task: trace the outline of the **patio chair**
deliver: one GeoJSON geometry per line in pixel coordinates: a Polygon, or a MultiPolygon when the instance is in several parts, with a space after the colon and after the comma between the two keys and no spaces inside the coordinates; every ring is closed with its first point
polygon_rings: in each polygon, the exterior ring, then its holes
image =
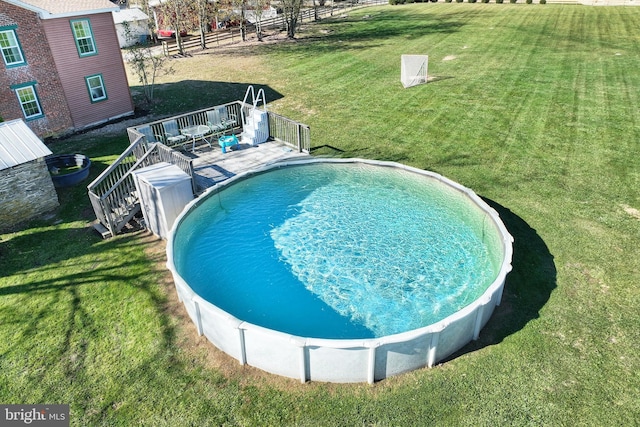
{"type": "Polygon", "coordinates": [[[154,135],[153,131],[150,126],[145,126],[135,129],[140,133],[144,135],[145,139],[145,141],[149,144],[151,144],[159,141],[161,139],[156,135],[154,135]]]}
{"type": "Polygon", "coordinates": [[[226,108],[216,108],[218,109],[208,111],[206,112],[207,118],[207,125],[211,128],[212,133],[217,134],[222,133],[226,128],[223,117],[220,113],[224,112],[226,116],[226,108]]]}
{"type": "Polygon", "coordinates": [[[176,120],[173,119],[168,121],[163,122],[162,125],[164,130],[166,145],[169,146],[181,145],[187,141],[187,136],[181,134],[176,120]]]}
{"type": "Polygon", "coordinates": [[[234,114],[230,114],[225,106],[219,107],[215,110],[206,112],[209,119],[209,121],[215,124],[221,124],[224,129],[227,130],[231,129],[236,126],[237,120],[236,116],[234,114]]]}

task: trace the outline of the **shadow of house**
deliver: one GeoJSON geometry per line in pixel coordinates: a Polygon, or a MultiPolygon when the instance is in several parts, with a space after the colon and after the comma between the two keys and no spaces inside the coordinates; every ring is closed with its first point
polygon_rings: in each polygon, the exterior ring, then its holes
{"type": "MultiPolygon", "coordinates": [[[[154,98],[159,104],[157,109],[163,112],[171,112],[172,116],[191,111],[203,109],[213,106],[243,100],[249,86],[253,86],[257,92],[262,88],[269,103],[284,98],[282,94],[268,86],[259,84],[196,80],[184,80],[178,82],[158,84],[154,85],[154,98]]],[[[132,86],[132,93],[137,100],[143,92],[143,87],[139,86],[132,86]]]]}

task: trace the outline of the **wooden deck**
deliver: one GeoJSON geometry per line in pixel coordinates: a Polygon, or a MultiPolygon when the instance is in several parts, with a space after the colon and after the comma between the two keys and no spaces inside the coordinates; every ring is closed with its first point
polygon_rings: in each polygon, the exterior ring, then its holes
{"type": "Polygon", "coordinates": [[[240,144],[232,149],[227,148],[227,152],[223,153],[214,141],[211,148],[207,145],[202,143],[198,145],[193,153],[187,152],[186,154],[194,159],[193,164],[195,185],[197,194],[201,194],[208,188],[218,183],[241,173],[258,168],[265,165],[285,160],[297,158],[309,158],[308,154],[299,152],[278,142],[270,141],[254,146],[246,144],[240,144]]]}

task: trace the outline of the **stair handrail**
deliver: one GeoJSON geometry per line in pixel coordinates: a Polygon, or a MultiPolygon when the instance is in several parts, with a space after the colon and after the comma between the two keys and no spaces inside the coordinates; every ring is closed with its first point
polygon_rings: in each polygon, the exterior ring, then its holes
{"type": "Polygon", "coordinates": [[[260,88],[258,91],[256,102],[254,108],[258,106],[258,104],[260,101],[260,99],[262,99],[263,105],[263,109],[266,113],[267,109],[267,106],[265,94],[263,88],[260,88]],[[259,95],[262,94],[262,97],[259,95]]]}
{"type": "MultiPolygon", "coordinates": [[[[241,112],[243,131],[247,124],[247,120],[244,106],[248,105],[247,104],[247,100],[250,94],[251,94],[252,101],[251,105],[253,105],[253,101],[255,100],[255,93],[253,85],[249,85],[247,88],[245,95],[243,99],[243,108],[241,108],[241,112]]],[[[251,113],[253,110],[252,108],[251,113]]]]}
{"type": "MultiPolygon", "coordinates": [[[[113,193],[118,194],[122,191],[121,187],[131,183],[133,172],[141,167],[161,161],[164,156],[163,151],[168,150],[172,152],[174,151],[160,143],[146,144],[141,136],[125,150],[112,165],[100,174],[100,176],[87,186],[89,194],[96,216],[101,224],[105,226],[113,236],[120,231],[124,223],[115,217],[111,197],[113,193]],[[119,172],[112,178],[116,180],[109,183],[111,185],[106,188],[100,188],[100,192],[95,191],[99,189],[99,185],[109,178],[112,173],[119,172]],[[126,170],[118,170],[118,166],[125,166],[126,170]],[[122,164],[128,159],[131,159],[129,165],[122,164]],[[155,156],[159,156],[155,162],[152,158],[155,156]],[[135,161],[130,157],[133,152],[135,161]],[[136,150],[143,150],[137,153],[136,150]]],[[[178,166],[193,178],[193,172],[191,159],[185,158],[189,162],[178,166]],[[184,169],[188,168],[188,172],[184,169]]],[[[122,194],[116,196],[118,199],[122,194]]],[[[174,160],[169,160],[172,164],[174,160]]],[[[182,157],[178,153],[178,157],[182,157]]]]}
{"type": "Polygon", "coordinates": [[[250,93],[252,96],[252,106],[255,101],[255,93],[253,85],[249,85],[246,92],[243,100],[243,104],[247,105],[247,99],[249,96],[250,93]]]}
{"type": "Polygon", "coordinates": [[[112,193],[131,175],[133,171],[137,170],[150,156],[155,154],[158,152],[158,148],[164,144],[158,142],[151,145],[151,146],[142,157],[135,162],[123,176],[116,181],[112,187],[111,187],[100,196],[103,200],[107,197],[112,193]]]}
{"type": "MultiPolygon", "coordinates": [[[[249,111],[252,115],[254,110],[258,107],[261,100],[262,100],[263,108],[266,113],[267,109],[266,96],[263,88],[260,88],[257,92],[257,96],[253,85],[249,85],[245,94],[243,101],[243,106],[247,105],[247,100],[251,94],[251,103],[249,104],[251,107],[249,111]]],[[[243,129],[247,124],[246,115],[243,108],[241,108],[243,129]]]]}
{"type": "Polygon", "coordinates": [[[125,159],[133,153],[137,159],[139,154],[134,152],[137,150],[141,150],[142,156],[145,156],[149,151],[143,136],[142,135],[131,144],[127,148],[119,157],[91,182],[87,186],[88,191],[89,191],[100,197],[105,194],[111,191],[118,183],[113,185],[100,195],[99,195],[93,190],[96,190],[98,185],[102,183],[125,159]]]}
{"type": "Polygon", "coordinates": [[[106,191],[101,197],[103,199],[108,197],[112,193],[131,175],[133,171],[137,170],[141,164],[143,164],[147,158],[154,154],[157,150],[157,146],[162,143],[154,143],[148,151],[139,159],[134,163],[124,175],[115,182],[113,186],[106,191]]]}

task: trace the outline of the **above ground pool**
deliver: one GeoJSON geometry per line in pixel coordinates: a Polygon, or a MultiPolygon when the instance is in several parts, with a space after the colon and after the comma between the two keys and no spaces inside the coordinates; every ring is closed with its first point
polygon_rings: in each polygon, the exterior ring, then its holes
{"type": "Polygon", "coordinates": [[[495,211],[471,191],[441,176],[395,163],[355,159],[341,160],[317,159],[274,165],[235,177],[213,188],[189,205],[176,221],[167,245],[168,263],[180,298],[201,334],[205,335],[213,344],[240,361],[270,372],[306,381],[371,382],[413,369],[433,365],[476,338],[501,299],[505,278],[511,267],[512,239],[495,211]]]}

